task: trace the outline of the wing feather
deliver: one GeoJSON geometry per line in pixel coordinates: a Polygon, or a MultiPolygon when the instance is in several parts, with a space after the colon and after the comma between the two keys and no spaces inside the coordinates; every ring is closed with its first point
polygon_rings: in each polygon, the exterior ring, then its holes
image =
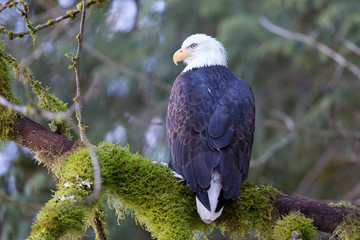
{"type": "Polygon", "coordinates": [[[209,186],[212,173],[214,169],[218,169],[222,179],[222,191],[224,199],[233,199],[237,197],[243,180],[247,178],[254,131],[255,108],[253,96],[250,88],[245,81],[237,78],[226,68],[221,66],[195,69],[181,74],[174,82],[169,101],[167,117],[167,127],[170,152],[170,166],[185,178],[190,189],[205,196],[206,190],[209,186]]]}

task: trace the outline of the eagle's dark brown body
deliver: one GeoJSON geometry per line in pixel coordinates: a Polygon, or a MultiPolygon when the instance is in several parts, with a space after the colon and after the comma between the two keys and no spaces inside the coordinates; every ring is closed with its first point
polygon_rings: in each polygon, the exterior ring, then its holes
{"type": "Polygon", "coordinates": [[[167,121],[167,132],[170,151],[170,167],[185,178],[190,189],[194,191],[199,199],[206,208],[210,210],[210,206],[207,191],[210,186],[211,177],[214,170],[220,172],[222,189],[220,195],[218,205],[216,209],[220,209],[224,204],[224,199],[235,199],[239,193],[242,180],[247,178],[254,134],[255,110],[254,97],[248,84],[231,73],[226,66],[210,66],[197,68],[181,73],[174,82],[168,106],[167,121]]]}

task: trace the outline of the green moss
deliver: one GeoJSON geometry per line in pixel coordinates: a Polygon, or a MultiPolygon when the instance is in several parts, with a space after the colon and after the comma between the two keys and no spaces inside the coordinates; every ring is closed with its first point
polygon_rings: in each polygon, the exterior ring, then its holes
{"type": "MultiPolygon", "coordinates": [[[[5,60],[5,56],[3,53],[3,45],[0,41],[0,95],[9,101],[9,102],[18,104],[21,101],[13,95],[11,82],[13,81],[9,70],[10,68],[5,60]]],[[[15,122],[17,118],[17,114],[10,109],[6,108],[7,107],[0,106],[0,143],[4,145],[4,142],[8,137],[9,134],[13,128],[15,122]]]]}
{"type": "MultiPolygon", "coordinates": [[[[140,224],[159,240],[164,239],[190,239],[193,234],[191,231],[195,225],[207,225],[202,223],[196,212],[194,194],[183,184],[179,184],[177,180],[173,176],[169,168],[158,163],[154,163],[144,158],[139,155],[130,153],[129,150],[110,143],[102,143],[96,150],[101,168],[102,180],[102,193],[108,195],[109,203],[114,207],[121,217],[124,212],[130,213],[135,217],[136,221],[140,224]]],[[[93,176],[91,160],[86,149],[79,149],[69,157],[63,165],[55,166],[55,175],[60,179],[59,188],[54,198],[73,196],[77,202],[81,202],[88,194],[93,185],[93,176]]]]}
{"type": "Polygon", "coordinates": [[[343,222],[338,226],[334,232],[333,237],[333,239],[350,240],[359,240],[360,238],[360,209],[356,207],[354,207],[358,210],[357,214],[351,214],[346,217],[345,218],[343,222]]]}
{"type": "MultiPolygon", "coordinates": [[[[88,0],[86,3],[86,7],[88,7],[94,4],[100,5],[104,3],[106,1],[104,0],[88,0]]],[[[81,2],[77,4],[76,8],[80,11],[82,11],[83,2],[81,2]]]]}
{"type": "MultiPolygon", "coordinates": [[[[275,194],[280,193],[270,186],[262,186],[245,181],[241,189],[240,200],[228,202],[222,215],[217,221],[209,225],[203,223],[197,213],[194,193],[183,183],[179,183],[168,167],[158,163],[154,163],[137,154],[130,153],[128,149],[109,143],[103,143],[95,148],[101,168],[102,182],[102,194],[108,194],[108,202],[117,212],[119,219],[123,218],[124,214],[131,214],[139,224],[149,231],[155,239],[190,239],[194,236],[205,233],[205,238],[216,228],[230,232],[232,237],[247,236],[249,232],[255,229],[261,238],[271,237],[273,228],[277,218],[276,211],[274,211],[271,204],[275,194]]],[[[78,191],[77,184],[68,184],[70,183],[88,181],[91,187],[93,180],[92,165],[86,149],[79,149],[69,157],[63,166],[55,167],[55,174],[59,177],[62,184],[67,186],[67,195],[71,187],[78,191]]],[[[84,199],[88,192],[77,192],[84,199]]]]}
{"type": "Polygon", "coordinates": [[[357,206],[354,205],[350,202],[344,201],[340,201],[336,203],[331,202],[330,205],[330,206],[335,207],[344,207],[354,209],[360,210],[357,206]]]}
{"type": "MultiPolygon", "coordinates": [[[[30,70],[17,61],[17,60],[10,55],[2,51],[1,52],[1,58],[7,65],[12,67],[13,71],[17,77],[25,83],[29,82],[33,92],[37,95],[38,101],[38,107],[46,110],[55,112],[62,111],[67,112],[67,105],[53,95],[49,92],[50,88],[43,88],[40,82],[36,80],[30,70]]],[[[49,120],[49,125],[52,131],[56,132],[63,135],[68,138],[71,138],[70,131],[70,127],[69,123],[65,121],[60,119],[54,120],[49,120]]]]}
{"type": "Polygon", "coordinates": [[[50,20],[48,20],[47,23],[49,26],[54,25],[56,23],[54,21],[50,20]]]}
{"type": "Polygon", "coordinates": [[[274,234],[273,239],[280,240],[290,240],[295,233],[299,239],[306,240],[311,240],[318,239],[317,231],[313,224],[313,219],[308,218],[299,212],[294,212],[290,214],[277,221],[274,230],[274,234]]]}
{"type": "Polygon", "coordinates": [[[11,40],[15,38],[15,36],[14,32],[10,30],[9,32],[8,30],[7,37],[11,40]]]}
{"type": "Polygon", "coordinates": [[[27,19],[26,20],[26,28],[28,29],[29,33],[33,40],[33,44],[35,44],[36,38],[36,32],[35,28],[31,25],[31,21],[27,19]]]}
{"type": "Polygon", "coordinates": [[[58,185],[58,189],[53,197],[37,215],[36,222],[32,227],[32,231],[29,239],[57,239],[61,238],[68,239],[76,239],[80,238],[91,223],[95,213],[99,211],[99,202],[89,205],[84,205],[84,200],[91,192],[91,188],[89,188],[87,184],[83,184],[83,180],[79,178],[65,184],[61,181],[58,185]]]}
{"type": "Polygon", "coordinates": [[[57,239],[65,235],[69,238],[78,239],[83,233],[84,229],[86,212],[84,207],[79,206],[75,206],[67,201],[62,201],[53,199],[48,202],[38,215],[36,220],[36,224],[32,228],[32,233],[28,239],[57,239]]]}
{"type": "Polygon", "coordinates": [[[89,205],[85,203],[85,199],[91,194],[93,185],[92,165],[88,154],[85,149],[81,149],[69,157],[66,162],[60,161],[54,168],[57,177],[60,177],[56,192],[53,197],[40,212],[37,216],[36,222],[32,227],[32,232],[29,239],[78,239],[83,235],[85,231],[91,224],[96,214],[103,212],[104,206],[101,204],[102,194],[95,203],[89,205]]]}
{"type": "Polygon", "coordinates": [[[356,210],[354,214],[351,214],[344,218],[344,221],[338,226],[334,232],[333,237],[335,239],[354,240],[352,239],[360,240],[360,208],[350,203],[350,202],[341,201],[337,203],[331,203],[330,205],[336,208],[342,208],[344,207],[356,210]]]}
{"type": "Polygon", "coordinates": [[[99,146],[98,151],[102,171],[103,185],[109,197],[109,203],[113,205],[121,218],[123,213],[129,208],[131,213],[140,224],[146,229],[151,232],[152,236],[158,239],[191,239],[191,231],[194,221],[201,222],[196,211],[194,194],[183,184],[179,184],[168,167],[158,163],[154,163],[136,154],[131,154],[129,150],[109,143],[104,143],[99,146]]]}
{"type": "MultiPolygon", "coordinates": [[[[56,112],[67,112],[67,104],[65,103],[61,100],[57,98],[54,94],[50,93],[50,88],[44,88],[42,87],[40,82],[33,79],[29,82],[32,87],[32,91],[37,95],[38,101],[38,107],[49,111],[56,112]]],[[[70,131],[70,127],[69,123],[65,121],[60,119],[55,119],[57,120],[49,120],[49,126],[51,130],[58,133],[63,135],[68,138],[71,139],[70,131]]]]}
{"type": "Polygon", "coordinates": [[[241,188],[239,199],[238,201],[232,201],[224,207],[224,212],[216,223],[222,231],[228,231],[232,238],[246,237],[251,231],[255,229],[259,237],[263,238],[267,238],[272,235],[272,229],[278,216],[272,205],[275,195],[280,193],[279,191],[270,186],[254,184],[247,181],[244,181],[241,188]]]}
{"type": "Polygon", "coordinates": [[[83,2],[81,2],[77,4],[76,7],[79,11],[82,11],[83,2]]]}
{"type": "MultiPolygon", "coordinates": [[[[102,179],[102,191],[98,202],[107,193],[109,205],[114,208],[120,220],[126,214],[131,214],[139,224],[151,233],[153,237],[160,240],[169,239],[191,239],[195,236],[204,235],[203,240],[216,228],[229,232],[232,238],[246,237],[255,229],[259,238],[280,240],[289,239],[295,234],[302,240],[317,239],[317,232],[312,220],[297,212],[284,217],[280,220],[277,212],[272,206],[274,199],[280,192],[270,186],[265,186],[244,181],[240,193],[239,199],[227,202],[219,219],[209,225],[203,223],[197,213],[194,193],[183,183],[179,183],[168,167],[158,163],[154,163],[137,154],[133,154],[127,149],[111,143],[101,143],[95,150],[100,163],[102,179]]],[[[90,206],[82,204],[92,191],[93,185],[93,174],[91,161],[88,152],[85,148],[78,147],[77,151],[66,157],[66,161],[60,161],[53,168],[54,173],[59,179],[58,190],[39,215],[33,228],[32,239],[36,239],[44,233],[54,238],[61,237],[80,237],[92,221],[91,219],[97,214],[103,226],[104,222],[103,207],[97,203],[90,206]],[[62,220],[63,214],[67,218],[62,220]]],[[[341,236],[341,239],[358,239],[360,226],[358,217],[350,216],[336,229],[336,236],[341,236]]]]}
{"type": "Polygon", "coordinates": [[[70,17],[70,19],[74,19],[76,15],[77,11],[76,13],[75,10],[71,10],[67,12],[66,12],[70,17]]]}

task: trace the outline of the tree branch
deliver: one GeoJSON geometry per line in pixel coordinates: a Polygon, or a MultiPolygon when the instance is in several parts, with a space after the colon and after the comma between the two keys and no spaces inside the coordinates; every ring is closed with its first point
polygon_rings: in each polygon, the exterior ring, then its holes
{"type": "Polygon", "coordinates": [[[310,36],[301,33],[293,32],[281,27],[274,24],[266,17],[263,16],[258,18],[260,22],[264,28],[273,33],[288,39],[295,40],[305,43],[315,48],[319,51],[331,58],[336,62],[350,71],[360,80],[360,69],[356,65],[349,61],[337,52],[324,44],[318,41],[314,38],[310,36]]]}
{"type": "MultiPolygon", "coordinates": [[[[65,14],[63,15],[47,21],[46,23],[41,24],[37,26],[32,29],[32,33],[35,33],[41,30],[54,25],[55,24],[61,21],[69,18],[71,19],[75,17],[76,15],[80,13],[80,10],[76,9],[69,11],[65,14]]],[[[3,27],[0,31],[1,32],[3,32],[7,34],[9,39],[11,40],[18,37],[19,38],[21,38],[26,35],[30,34],[30,30],[25,31],[21,32],[13,33],[10,34],[10,32],[4,28],[3,27]]],[[[86,7],[88,7],[92,5],[97,3],[97,1],[89,1],[86,5],[86,7]]],[[[1,11],[2,9],[1,8],[4,8],[8,6],[4,4],[0,8],[1,11]]]]}
{"type": "Polygon", "coordinates": [[[336,229],[339,224],[341,224],[346,216],[354,215],[358,219],[360,219],[360,214],[359,210],[354,209],[343,206],[332,206],[326,203],[319,201],[311,200],[303,198],[291,196],[284,194],[279,194],[274,202],[275,207],[281,216],[288,215],[289,213],[299,211],[305,215],[305,216],[314,220],[314,226],[320,231],[331,233],[336,229]]]}
{"type": "MultiPolygon", "coordinates": [[[[340,206],[333,206],[323,202],[296,197],[285,195],[287,194],[276,194],[275,198],[271,200],[274,207],[281,217],[295,211],[299,211],[309,218],[313,218],[315,226],[318,230],[331,233],[336,229],[338,225],[342,223],[346,217],[351,216],[356,217],[356,219],[360,219],[360,213],[358,209],[352,207],[340,206]]],[[[42,156],[51,157],[52,161],[56,161],[73,147],[74,142],[67,139],[48,130],[26,117],[18,118],[10,139],[18,144],[27,148],[42,156]]],[[[231,205],[232,209],[229,213],[224,213],[223,219],[231,216],[231,212],[236,209],[238,205],[231,205]]],[[[41,161],[51,167],[52,163],[41,161]]],[[[233,202],[235,203],[242,204],[242,200],[233,202]]],[[[143,196],[145,201],[148,196],[143,196]]],[[[156,176],[161,178],[163,176],[156,176]]]]}
{"type": "Polygon", "coordinates": [[[82,48],[84,27],[86,14],[86,0],[83,0],[79,34],[77,36],[78,42],[78,46],[76,55],[73,59],[74,63],[75,74],[76,88],[76,96],[74,100],[75,107],[76,111],[76,117],[78,121],[78,124],[80,136],[80,140],[85,143],[89,151],[92,163],[93,168],[94,182],[94,188],[91,194],[86,200],[87,203],[90,204],[97,200],[100,194],[101,188],[101,175],[99,162],[95,152],[90,142],[87,138],[84,131],[84,127],[82,119],[81,108],[81,100],[80,77],[80,57],[82,48]]]}
{"type": "Polygon", "coordinates": [[[38,124],[32,120],[24,116],[19,116],[14,127],[12,132],[10,133],[9,140],[13,141],[19,145],[24,147],[36,153],[36,158],[43,163],[49,168],[51,168],[55,162],[59,160],[62,155],[72,149],[74,142],[64,137],[49,130],[38,124]]]}
{"type": "Polygon", "coordinates": [[[76,113],[76,117],[78,121],[79,130],[80,134],[80,140],[83,141],[84,135],[84,128],[82,120],[81,108],[80,103],[81,99],[80,78],[80,58],[82,46],[83,34],[85,21],[86,13],[86,0],[84,0],[83,3],[82,7],[82,11],[80,25],[80,30],[78,35],[77,36],[78,43],[77,52],[75,56],[73,58],[75,73],[76,91],[76,95],[74,101],[76,113]]]}
{"type": "Polygon", "coordinates": [[[3,4],[0,4],[0,11],[1,13],[4,9],[9,7],[11,5],[9,3],[13,0],[9,0],[7,1],[3,4]]]}

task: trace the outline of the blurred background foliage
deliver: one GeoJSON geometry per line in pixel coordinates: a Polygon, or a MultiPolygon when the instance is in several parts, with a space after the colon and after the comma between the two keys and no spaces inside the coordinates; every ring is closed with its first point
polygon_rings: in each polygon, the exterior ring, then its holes
{"type": "MultiPolygon", "coordinates": [[[[84,47],[80,61],[81,83],[84,104],[83,118],[87,126],[87,134],[93,145],[103,141],[116,142],[157,161],[168,162],[168,149],[164,123],[169,93],[173,81],[184,67],[173,65],[172,56],[187,36],[194,33],[204,33],[214,36],[224,44],[228,51],[228,66],[235,74],[249,82],[256,98],[256,129],[249,180],[270,184],[288,194],[329,201],[348,200],[360,204],[360,185],[359,181],[360,163],[360,79],[348,70],[310,45],[280,37],[270,32],[259,23],[259,16],[265,16],[273,23],[289,30],[307,35],[328,46],[359,67],[360,53],[360,2],[356,0],[337,1],[333,0],[222,0],[168,0],[109,0],[100,8],[90,7],[85,25],[84,47]]],[[[51,191],[55,189],[54,181],[45,168],[34,163],[30,152],[10,142],[5,145],[0,156],[0,239],[24,239],[29,234],[31,225],[39,209],[51,196],[51,191]]],[[[5,35],[1,35],[7,51],[30,68],[38,80],[71,107],[75,96],[75,74],[67,68],[72,63],[65,53],[76,54],[79,21],[79,16],[73,20],[65,20],[56,25],[38,32],[35,44],[28,35],[21,39],[8,40],[5,35]]],[[[70,0],[39,0],[28,1],[30,8],[29,19],[36,25],[65,14],[69,10],[74,9],[78,1],[70,0]]],[[[130,216],[117,227],[115,215],[112,210],[108,210],[108,231],[111,239],[150,239],[149,234],[134,224],[130,216]]],[[[14,9],[6,9],[0,13],[0,24],[9,30],[25,31],[25,23],[14,9]]],[[[15,95],[23,98],[23,105],[28,102],[23,84],[14,80],[15,95]]],[[[212,239],[229,239],[215,233],[212,239]]],[[[85,238],[93,239],[93,232],[89,230],[85,238]]],[[[46,119],[34,119],[45,126],[46,119]]]]}

